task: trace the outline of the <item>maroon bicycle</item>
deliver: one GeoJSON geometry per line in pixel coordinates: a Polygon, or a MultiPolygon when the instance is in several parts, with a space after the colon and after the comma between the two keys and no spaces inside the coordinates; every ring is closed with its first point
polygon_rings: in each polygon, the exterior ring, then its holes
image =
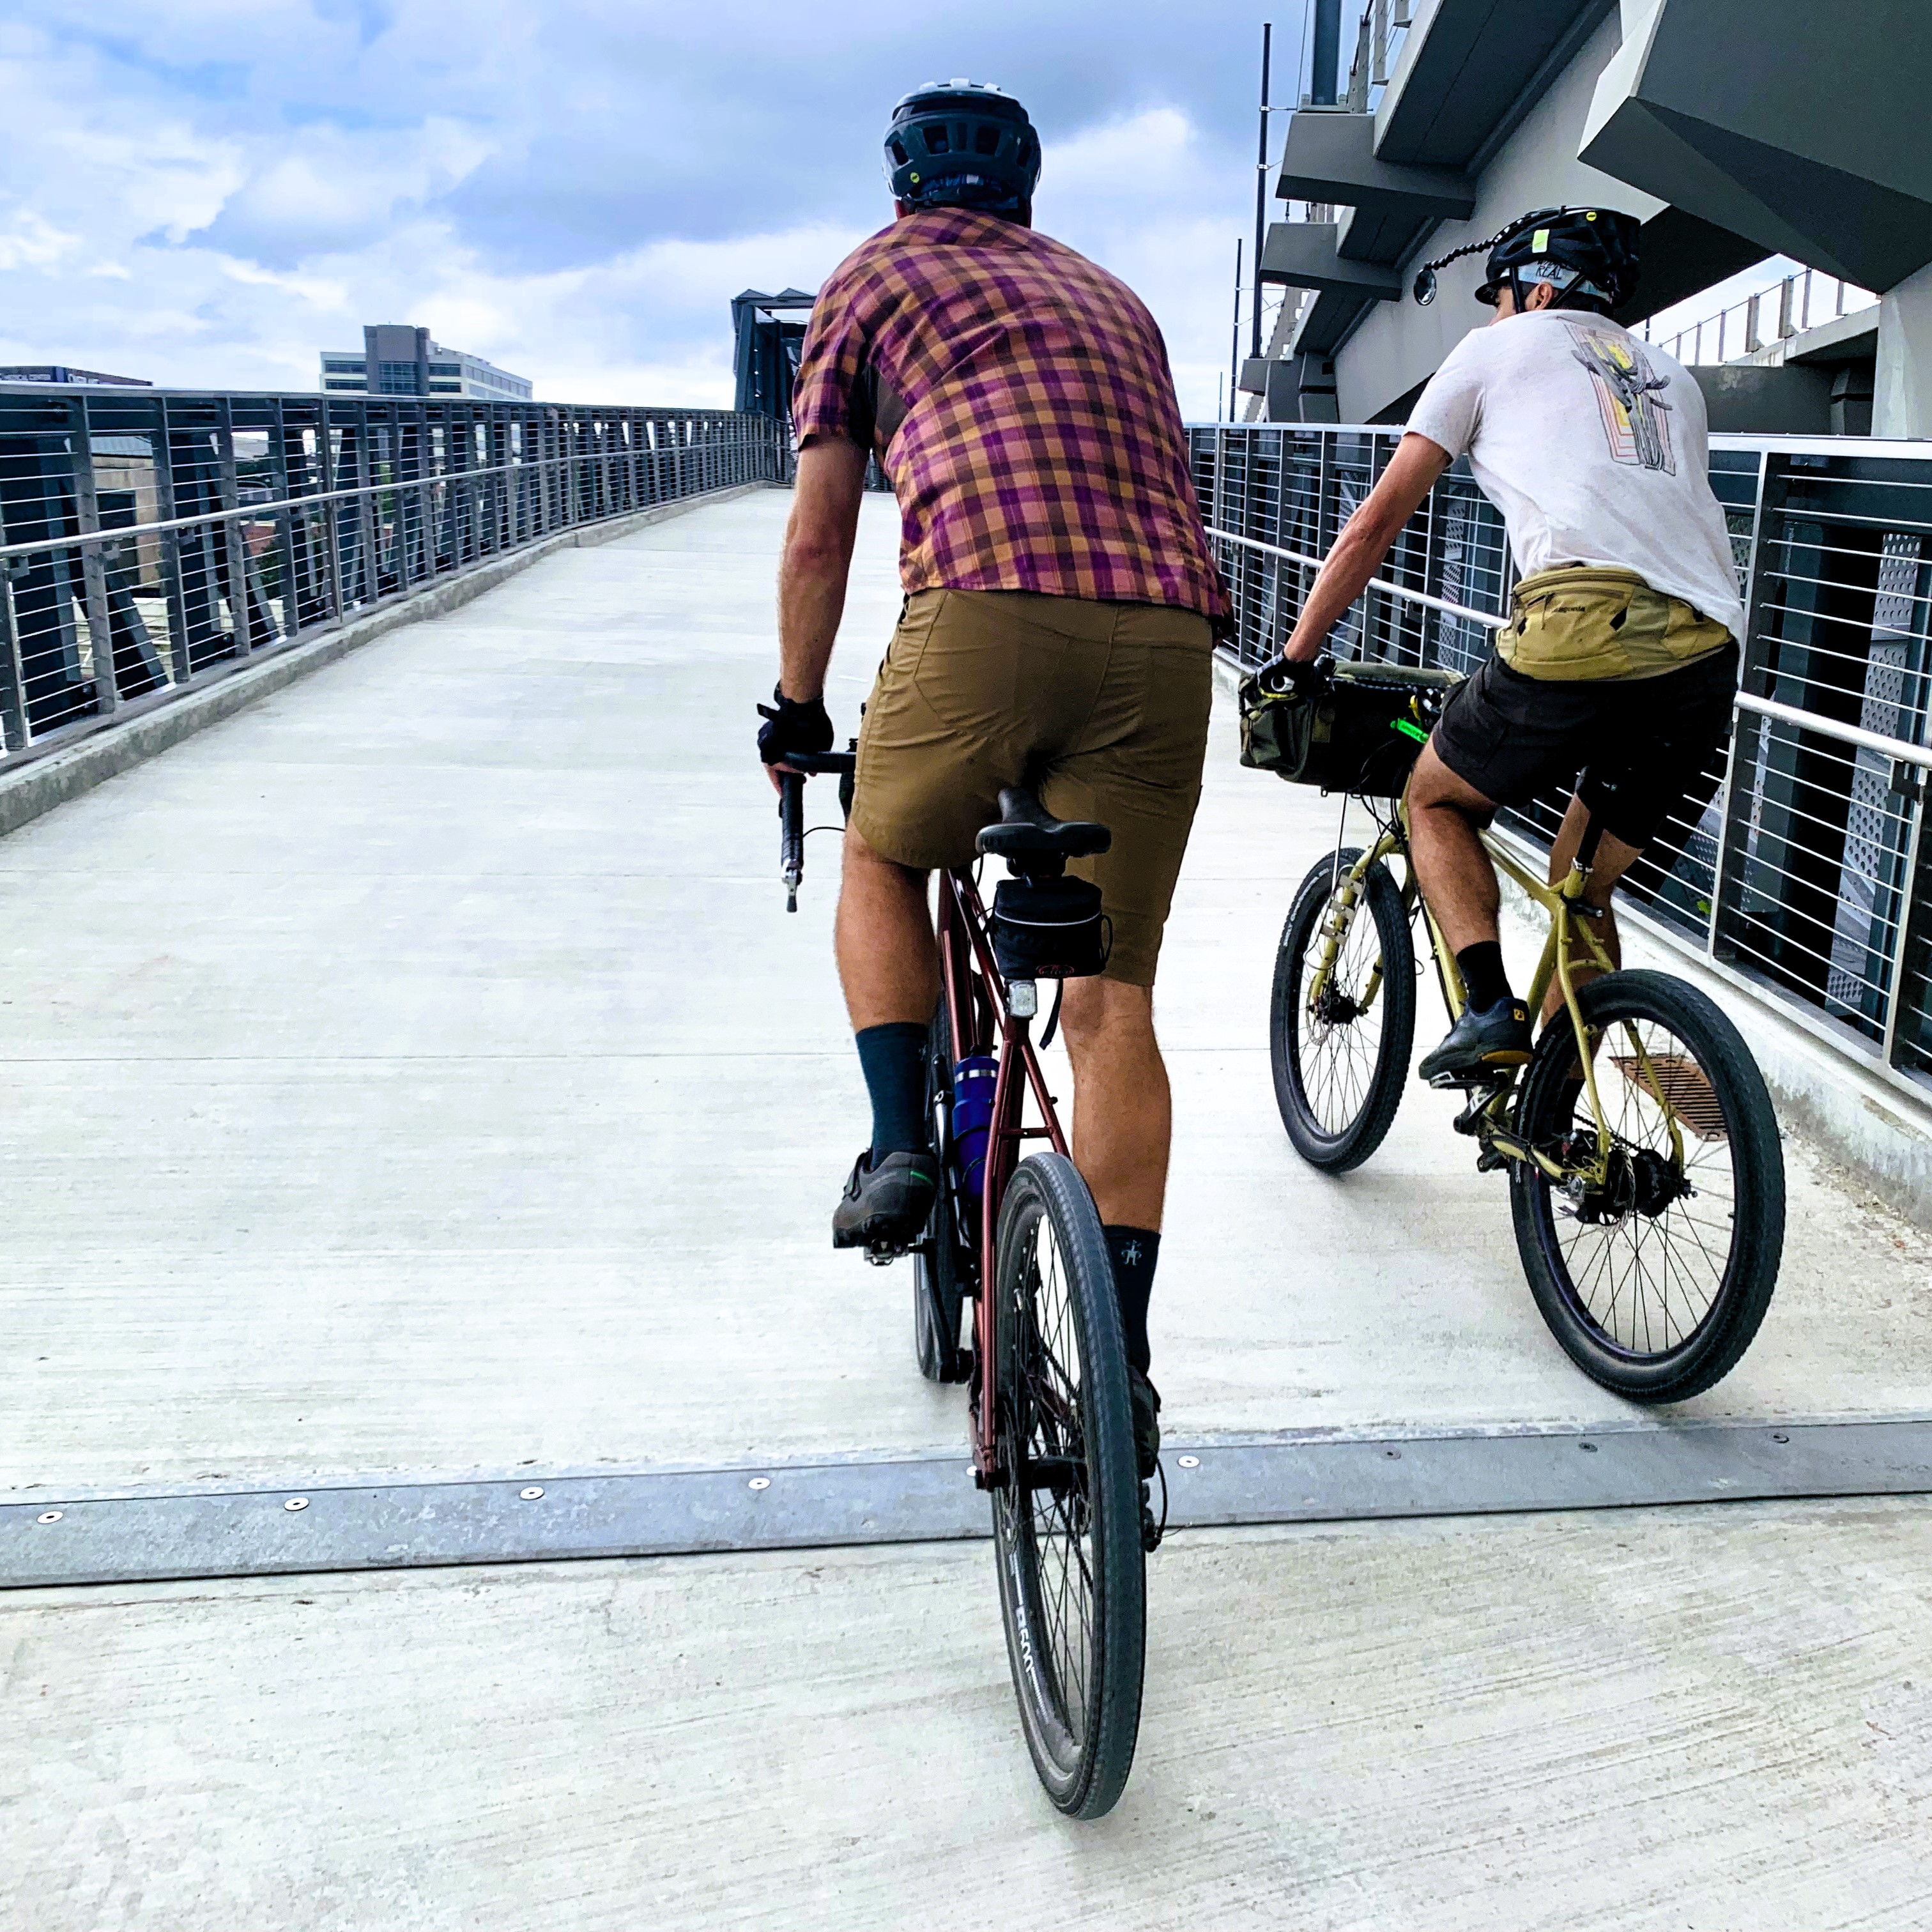
{"type": "MultiPolygon", "coordinates": [[[[1058,998],[1036,1044],[1040,984],[1098,972],[1106,960],[1106,933],[1097,888],[1066,874],[1066,861],[1108,850],[1106,826],[1052,820],[1028,791],[1001,793],[1002,820],[979,833],[978,850],[1008,866],[988,910],[973,867],[940,874],[936,914],[942,988],[928,1044],[928,1098],[942,1181],[930,1221],[914,1249],[915,1352],[928,1379],[968,1385],[975,1483],[989,1494],[1006,1641],[1025,1737],[1041,1783],[1060,1810],[1081,1819],[1103,1816],[1124,1790],[1136,1744],[1144,1675],[1146,1552],[1159,1539],[1136,1466],[1124,1340],[1108,1250],[1091,1196],[1071,1159],[1039,1056],[1058,1020],[1058,998]]],[[[794,894],[802,872],[802,778],[786,776],[781,788],[784,877],[794,894]]],[[[801,769],[850,775],[848,752],[790,758],[801,769]]]]}

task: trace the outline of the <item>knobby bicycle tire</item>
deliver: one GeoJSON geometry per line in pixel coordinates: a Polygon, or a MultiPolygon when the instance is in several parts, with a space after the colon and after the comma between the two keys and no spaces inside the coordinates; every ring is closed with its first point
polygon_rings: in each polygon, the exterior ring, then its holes
{"type": "MultiPolygon", "coordinates": [[[[1734,1025],[1703,993],[1664,973],[1633,970],[1604,976],[1580,989],[1578,1004],[1587,1029],[1600,1038],[1595,1068],[1606,1118],[1618,1145],[1642,1149],[1618,1130],[1619,1111],[1649,1105],[1648,1084],[1668,1088],[1685,1150],[1681,1172],[1693,1186],[1648,1213],[1604,1195],[1600,1209],[1565,1198],[1538,1168],[1521,1162],[1511,1166],[1511,1208],[1520,1256],[1537,1305],[1560,1344],[1586,1375],[1628,1398],[1645,1404],[1680,1401],[1708,1389],[1732,1370],[1756,1334],[1768,1307],[1781,1262],[1786,1201],[1779,1129],[1762,1076],[1734,1025]],[[1687,1054],[1655,1052],[1655,1067],[1620,1046],[1648,1027],[1680,1042],[1687,1054]],[[1690,1234],[1676,1276],[1682,1303],[1674,1334],[1670,1308],[1673,1214],[1690,1234]],[[1703,1274],[1716,1278],[1699,1318],[1685,1327],[1682,1312],[1695,1310],[1703,1274]],[[1592,1212],[1601,1212],[1602,1240],[1587,1245],[1581,1227],[1592,1212]],[[1612,1237],[1628,1230],[1629,1257],[1619,1277],[1612,1237]],[[1560,1219],[1578,1222],[1574,1252],[1566,1252],[1560,1219]],[[1663,1280],[1654,1323],[1647,1301],[1654,1274],[1663,1280]],[[1721,1259],[1712,1250],[1720,1232],[1729,1236],[1721,1259]],[[1618,1328],[1632,1329],[1633,1342],[1619,1340],[1618,1328]]],[[[1559,1012],[1540,1038],[1516,1109],[1517,1132],[1528,1144],[1546,1148],[1579,1127],[1594,1136],[1580,1085],[1574,1028],[1559,1012]]],[[[1655,1184],[1625,1166],[1622,1179],[1632,1192],[1655,1184]]],[[[1671,1163],[1658,1154],[1651,1173],[1666,1177],[1671,1163]]]]}
{"type": "Polygon", "coordinates": [[[1362,968],[1362,980],[1352,988],[1330,987],[1330,994],[1363,990],[1368,968],[1378,960],[1382,976],[1375,1004],[1356,1018],[1328,1022],[1310,1013],[1303,990],[1335,891],[1362,855],[1357,848],[1344,848],[1318,863],[1298,887],[1285,922],[1276,956],[1270,1004],[1270,1053],[1277,1106],[1286,1132],[1298,1153],[1312,1165],[1331,1173],[1346,1172],[1366,1161],[1379,1146],[1393,1123],[1407,1078],[1415,1023],[1414,947],[1401,896],[1385,866],[1378,862],[1366,873],[1336,966],[1362,968]],[[1325,1118],[1322,1102],[1310,1090],[1311,1061],[1332,1048],[1348,1061],[1336,1074],[1346,1096],[1360,1088],[1360,1100],[1346,1100],[1342,1118],[1325,1118]],[[1364,1072],[1347,1030],[1361,1023],[1380,1007],[1372,1060],[1364,1072]],[[1366,916],[1376,939],[1373,957],[1349,948],[1366,916]]]}
{"type": "MultiPolygon", "coordinates": [[[[914,1252],[914,1351],[920,1373],[927,1380],[942,1384],[963,1382],[970,1375],[970,1351],[960,1345],[960,1334],[967,1270],[961,1249],[958,1178],[953,1153],[950,1118],[953,1064],[949,1017],[943,999],[929,1026],[927,1052],[927,1110],[940,1170],[940,1184],[925,1233],[914,1252]]],[[[974,1231],[965,1230],[969,1244],[974,1231]]]]}
{"type": "Polygon", "coordinates": [[[1001,1204],[997,1240],[994,1402],[1004,1483],[992,1492],[994,1540],[1009,1658],[1027,1744],[1042,1786],[1059,1810],[1078,1819],[1098,1818],[1118,1802],[1132,1765],[1142,1706],[1145,1641],[1145,1560],[1142,1531],[1142,1500],[1132,1429],[1125,1352],[1108,1250],[1091,1197],[1070,1160],[1043,1153],[1019,1163],[1001,1204]]]}

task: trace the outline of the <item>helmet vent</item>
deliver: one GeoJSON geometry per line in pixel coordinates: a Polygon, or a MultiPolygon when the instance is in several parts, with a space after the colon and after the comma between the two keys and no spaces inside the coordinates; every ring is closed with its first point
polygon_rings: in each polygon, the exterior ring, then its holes
{"type": "Polygon", "coordinates": [[[902,167],[909,164],[910,156],[902,142],[895,138],[890,143],[890,152],[896,164],[902,167]]]}
{"type": "Polygon", "coordinates": [[[975,132],[974,141],[974,151],[982,156],[992,156],[997,152],[999,139],[999,130],[991,124],[982,124],[975,132]]]}
{"type": "Polygon", "coordinates": [[[923,130],[926,148],[929,154],[943,154],[950,152],[950,141],[948,130],[943,125],[932,125],[923,130]]]}

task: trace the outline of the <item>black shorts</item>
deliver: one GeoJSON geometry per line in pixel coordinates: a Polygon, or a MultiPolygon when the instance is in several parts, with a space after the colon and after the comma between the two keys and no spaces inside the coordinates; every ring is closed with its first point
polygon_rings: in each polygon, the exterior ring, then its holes
{"type": "Polygon", "coordinates": [[[1457,688],[1431,740],[1448,769],[1498,806],[1521,806],[1551,786],[1574,782],[1584,803],[1610,835],[1634,848],[1647,845],[1666,819],[1684,806],[1690,818],[1701,814],[1719,783],[1715,752],[1728,733],[1738,679],[1739,652],[1736,644],[1664,676],[1632,681],[1562,682],[1527,678],[1492,658],[1457,688]]]}

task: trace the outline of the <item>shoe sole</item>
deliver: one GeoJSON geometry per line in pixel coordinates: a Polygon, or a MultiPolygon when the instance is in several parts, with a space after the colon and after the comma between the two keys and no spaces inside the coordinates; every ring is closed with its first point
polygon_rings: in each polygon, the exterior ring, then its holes
{"type": "Polygon", "coordinates": [[[1534,1056],[1531,1051],[1512,1049],[1493,1052],[1466,1064],[1430,1068],[1425,1065],[1418,1066],[1418,1077],[1430,1084],[1466,1078],[1487,1068],[1528,1065],[1534,1056]]]}

